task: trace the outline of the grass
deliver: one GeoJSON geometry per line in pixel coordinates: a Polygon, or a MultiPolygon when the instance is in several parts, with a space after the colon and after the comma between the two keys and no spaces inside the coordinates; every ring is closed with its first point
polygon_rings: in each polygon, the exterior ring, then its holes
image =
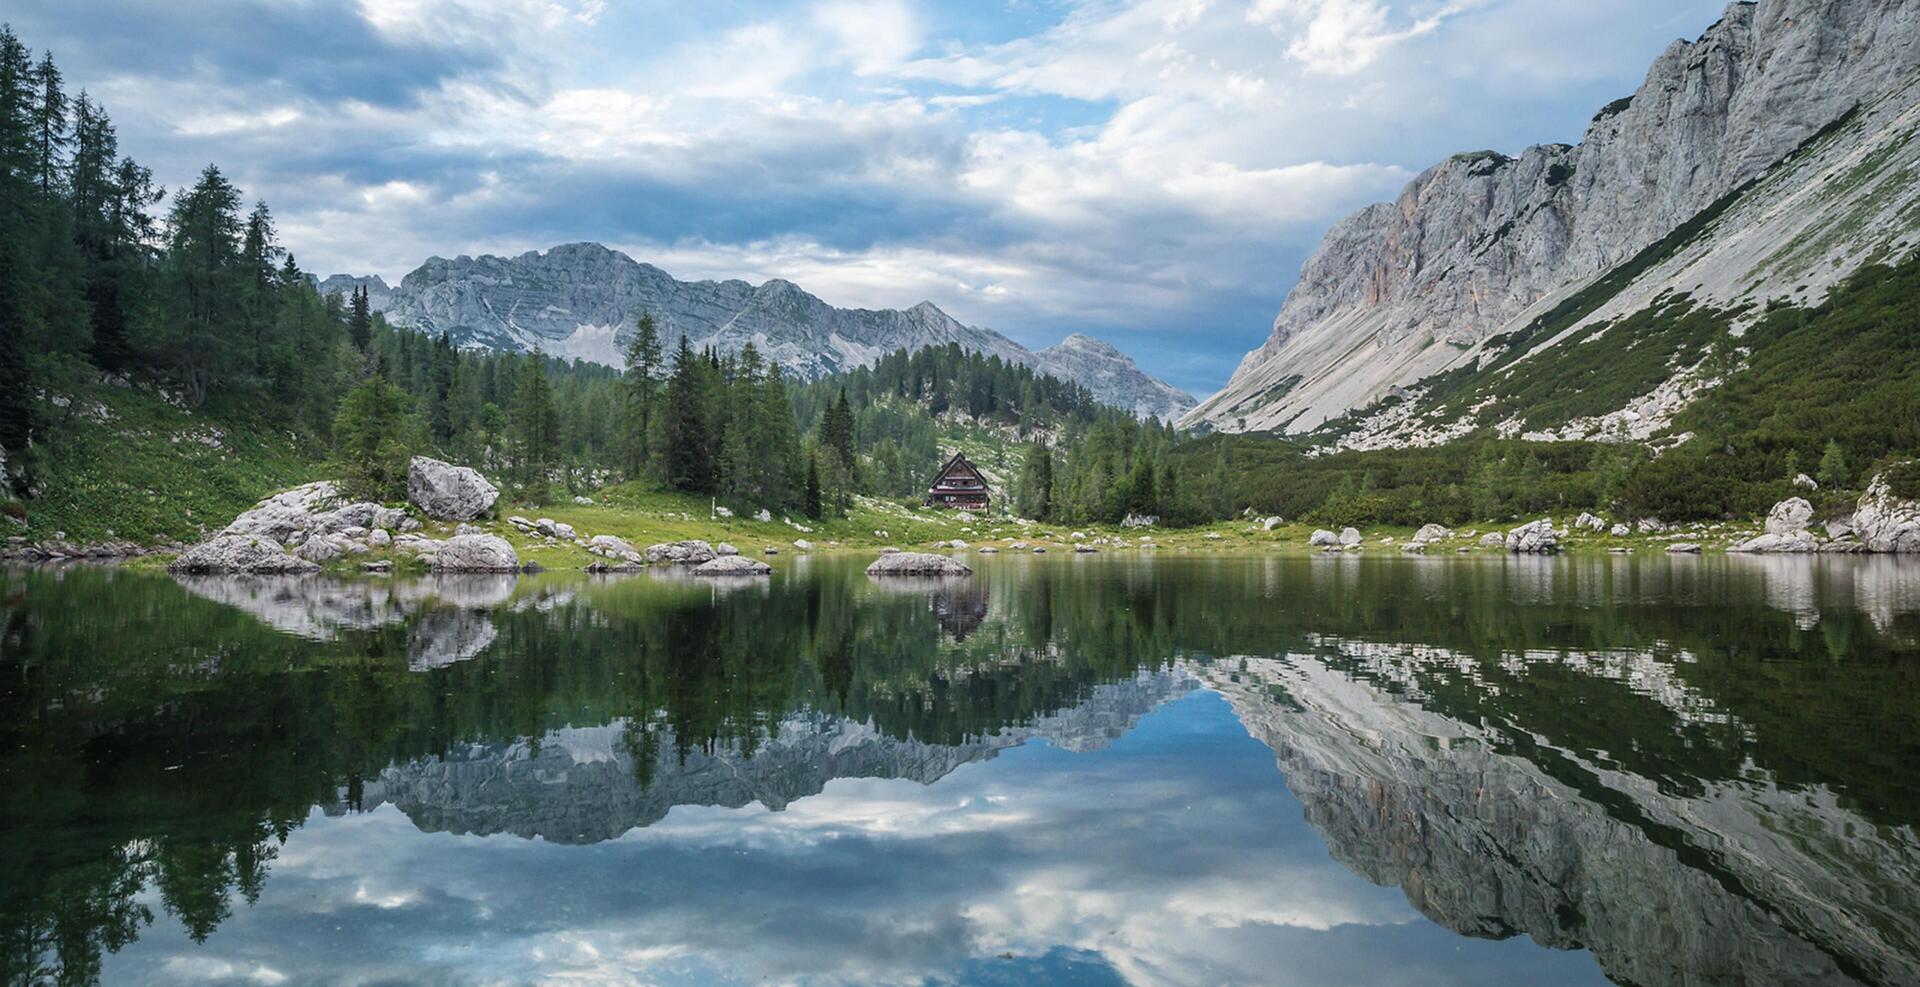
{"type": "Polygon", "coordinates": [[[241,401],[232,400],[191,411],[171,404],[155,389],[92,385],[72,395],[66,409],[43,403],[42,411],[57,422],[51,437],[39,451],[43,495],[20,503],[25,527],[0,521],[0,532],[42,541],[62,532],[77,544],[123,539],[150,545],[170,539],[193,541],[205,531],[217,529],[268,493],[317,478],[319,450],[309,442],[272,425],[241,401]]]}

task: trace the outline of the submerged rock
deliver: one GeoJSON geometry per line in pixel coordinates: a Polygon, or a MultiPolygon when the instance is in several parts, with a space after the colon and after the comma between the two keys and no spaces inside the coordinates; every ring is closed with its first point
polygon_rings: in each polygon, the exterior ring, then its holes
{"type": "Polygon", "coordinates": [[[454,465],[424,456],[414,456],[410,462],[407,484],[408,500],[430,517],[439,520],[473,520],[491,513],[498,496],[498,489],[472,468],[454,465]]]}
{"type": "Polygon", "coordinates": [[[911,552],[901,552],[882,556],[867,567],[866,572],[870,575],[968,575],[972,573],[971,568],[959,561],[950,557],[931,553],[911,552]]]}
{"type": "Polygon", "coordinates": [[[721,556],[696,566],[691,573],[700,576],[758,576],[770,574],[773,568],[765,563],[735,554],[721,556]]]}

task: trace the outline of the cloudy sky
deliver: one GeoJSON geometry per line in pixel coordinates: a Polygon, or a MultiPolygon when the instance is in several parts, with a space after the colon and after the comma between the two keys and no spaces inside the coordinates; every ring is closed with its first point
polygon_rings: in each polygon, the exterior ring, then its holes
{"type": "Polygon", "coordinates": [[[1037,347],[1082,330],[1134,351],[1148,370],[1199,393],[1219,387],[1243,352],[1259,343],[1304,258],[1332,220],[1367,202],[1390,197],[1420,169],[1452,151],[1576,140],[1595,108],[1635,88],[1650,60],[1675,37],[1694,37],[1717,16],[1722,0],[747,0],[11,0],[4,16],[31,47],[52,49],[71,82],[105,101],[127,148],[173,187],[211,160],[276,211],[284,241],[308,270],[400,276],[430,255],[517,251],[597,239],[686,277],[787,277],[839,306],[904,306],[925,299],[1037,347]]]}

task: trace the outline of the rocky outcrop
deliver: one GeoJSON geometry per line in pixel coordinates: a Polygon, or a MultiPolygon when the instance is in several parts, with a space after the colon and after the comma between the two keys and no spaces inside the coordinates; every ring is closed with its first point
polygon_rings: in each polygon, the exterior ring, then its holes
{"type": "Polygon", "coordinates": [[[1540,519],[1510,530],[1504,537],[1504,545],[1511,554],[1551,554],[1558,551],[1559,536],[1549,519],[1540,519]]]}
{"type": "Polygon", "coordinates": [[[1729,551],[1740,553],[1779,554],[1799,554],[1820,551],[1821,547],[1808,528],[1813,515],[1812,505],[1803,498],[1795,497],[1774,505],[1764,523],[1764,532],[1760,535],[1731,547],[1729,551]]]}
{"type": "Polygon", "coordinates": [[[1178,420],[1197,404],[1192,395],[1144,373],[1131,358],[1109,343],[1076,332],[1054,346],[1039,351],[1036,356],[1041,369],[1059,378],[1086,386],[1101,402],[1132,412],[1140,419],[1178,420]]]}
{"type": "Polygon", "coordinates": [[[313,562],[293,555],[277,542],[262,536],[238,534],[220,534],[189,549],[176,558],[169,566],[169,572],[188,574],[221,573],[256,574],[293,574],[316,572],[320,567],[313,562]]]}
{"type": "Polygon", "coordinates": [[[653,544],[646,549],[644,555],[647,562],[654,564],[689,565],[701,565],[716,558],[717,554],[711,544],[702,540],[686,540],[677,542],[653,544]]]}
{"type": "Polygon", "coordinates": [[[970,575],[972,571],[970,567],[951,557],[931,553],[911,552],[902,552],[882,556],[867,567],[866,572],[871,576],[909,575],[926,576],[970,575]]]}
{"type": "MultiPolygon", "coordinates": [[[[1226,388],[1196,409],[1183,424],[1302,432],[1388,397],[1434,373],[1474,361],[1500,337],[1514,333],[1574,288],[1630,259],[1752,180],[1859,105],[1880,116],[1817,161],[1797,163],[1790,180],[1764,190],[1750,213],[1724,216],[1723,226],[1747,229],[1672,260],[1673,268],[1649,273],[1638,305],[1666,290],[1718,296],[1724,302],[1776,297],[1832,283],[1884,247],[1909,241],[1899,218],[1920,195],[1901,174],[1910,174],[1914,72],[1920,67],[1920,8],[1901,0],[1768,1],[1735,4],[1695,42],[1676,41],[1655,61],[1639,91],[1600,110],[1577,145],[1536,145],[1513,157],[1491,151],[1455,155],[1413,179],[1396,202],[1373,205],[1335,225],[1306,264],[1262,347],[1246,356],[1226,388]],[[1862,165],[1867,169],[1845,196],[1800,195],[1862,165]]],[[[1683,386],[1666,403],[1684,405],[1683,386]]]]}
{"type": "MultiPolygon", "coordinates": [[[[597,243],[572,243],[510,257],[431,258],[406,276],[387,298],[370,289],[370,303],[395,324],[435,335],[447,333],[457,347],[478,346],[517,352],[539,349],[550,355],[620,366],[640,313],[652,312],[670,349],[683,335],[696,350],[712,347],[733,354],[752,341],[765,360],[778,362],[785,371],[810,379],[865,366],[898,349],[916,350],[953,344],[1084,385],[1103,403],[1169,419],[1193,406],[1192,396],[1144,374],[1124,355],[1101,342],[1077,335],[1039,354],[990,329],[964,325],[928,301],[904,310],[841,309],[828,304],[789,281],[776,279],[757,286],[741,280],[687,282],[597,243]]],[[[320,284],[344,291],[360,281],[336,276],[320,284]]]]}
{"type": "Polygon", "coordinates": [[[477,471],[469,467],[457,466],[424,456],[415,456],[410,460],[407,484],[408,500],[429,517],[440,520],[468,521],[489,516],[500,492],[477,471]]]}
{"type": "Polygon", "coordinates": [[[1920,553],[1920,501],[1896,496],[1888,472],[1920,470],[1920,463],[1909,462],[1900,464],[1875,476],[1860,500],[1852,524],[1861,541],[1870,551],[1885,553],[1920,553]]]}
{"type": "Polygon", "coordinates": [[[438,573],[503,573],[519,571],[520,564],[513,546],[501,537],[482,533],[464,533],[443,541],[422,543],[420,558],[425,561],[430,571],[438,573]]]}

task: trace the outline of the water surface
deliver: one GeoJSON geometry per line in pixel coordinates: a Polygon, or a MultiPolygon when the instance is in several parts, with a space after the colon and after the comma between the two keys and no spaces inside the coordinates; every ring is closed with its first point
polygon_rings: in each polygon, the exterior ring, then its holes
{"type": "Polygon", "coordinates": [[[88,568],[17,570],[0,577],[0,972],[7,983],[652,983],[1913,984],[1920,970],[1920,566],[1882,559],[998,557],[964,581],[871,581],[856,560],[793,559],[773,579],[716,585],[651,573],[628,577],[188,578],[88,568]]]}

